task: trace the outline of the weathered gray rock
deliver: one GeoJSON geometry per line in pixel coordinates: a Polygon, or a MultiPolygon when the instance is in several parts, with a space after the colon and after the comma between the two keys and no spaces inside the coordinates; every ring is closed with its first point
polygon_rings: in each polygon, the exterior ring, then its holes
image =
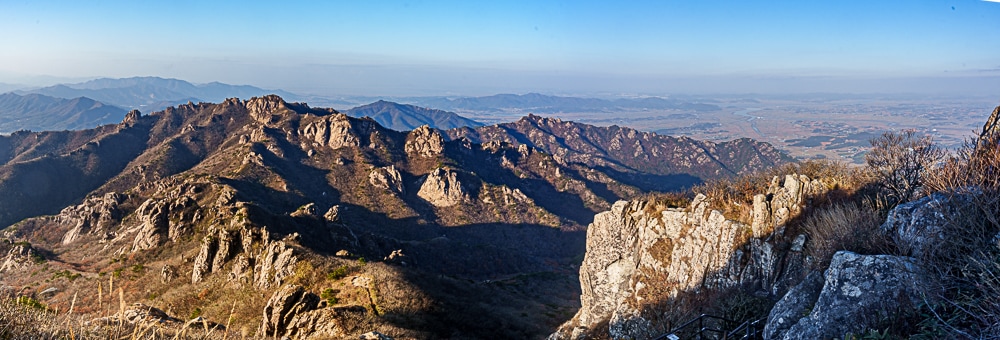
{"type": "Polygon", "coordinates": [[[99,233],[107,231],[115,223],[120,221],[124,213],[120,210],[119,205],[126,200],[129,196],[116,193],[108,193],[101,197],[93,197],[89,198],[82,203],[78,205],[65,208],[56,217],[58,223],[72,226],[62,239],[62,244],[70,244],[82,235],[90,233],[99,233]]]}
{"type": "Polygon", "coordinates": [[[706,289],[718,290],[736,287],[765,295],[781,295],[804,276],[806,258],[800,253],[806,239],[800,237],[798,251],[790,251],[796,242],[782,237],[783,225],[803,210],[807,195],[820,193],[827,188],[822,182],[802,176],[792,175],[773,179],[767,194],[756,196],[750,225],[726,219],[721,212],[710,209],[711,198],[697,195],[686,209],[647,210],[647,201],[616,202],[609,211],[598,214],[587,230],[587,251],[580,269],[581,294],[581,308],[573,319],[560,327],[550,338],[577,338],[587,333],[605,331],[594,328],[606,321],[610,338],[652,338],[664,331],[653,319],[657,315],[646,315],[641,306],[648,302],[673,299],[681,292],[696,292],[706,289]]]}
{"type": "Polygon", "coordinates": [[[261,97],[253,97],[250,99],[243,102],[249,115],[255,120],[260,123],[265,124],[271,123],[274,118],[274,115],[283,110],[287,110],[285,101],[280,97],[276,95],[268,95],[261,97]]]}
{"type": "Polygon", "coordinates": [[[334,150],[347,147],[358,147],[369,142],[363,140],[367,137],[375,130],[374,121],[368,120],[358,120],[352,122],[348,116],[340,114],[326,116],[304,123],[299,132],[303,139],[312,141],[318,145],[327,147],[334,150]]]}
{"type": "Polygon", "coordinates": [[[174,279],[176,278],[176,270],[173,266],[169,265],[164,265],[161,270],[161,282],[164,283],[168,283],[174,279]]]}
{"type": "Polygon", "coordinates": [[[26,268],[35,260],[33,259],[40,256],[35,249],[33,249],[31,245],[27,243],[17,243],[12,246],[0,267],[0,272],[4,272],[26,268]]]}
{"type": "Polygon", "coordinates": [[[807,315],[816,302],[823,287],[824,280],[821,272],[812,272],[800,283],[788,291],[786,295],[779,300],[774,306],[769,314],[764,330],[763,335],[764,339],[779,339],[783,337],[787,331],[805,315],[807,315]]]}
{"type": "Polygon", "coordinates": [[[466,199],[467,194],[458,177],[458,172],[448,169],[438,168],[428,174],[421,185],[417,195],[432,205],[439,207],[449,207],[460,203],[466,199]]]}
{"type": "Polygon", "coordinates": [[[297,315],[306,313],[319,307],[320,297],[307,291],[303,287],[296,285],[286,285],[274,293],[265,306],[263,313],[263,321],[258,334],[266,336],[281,336],[286,335],[293,320],[297,315]]]}
{"type": "Polygon", "coordinates": [[[344,323],[344,319],[364,317],[368,312],[363,306],[340,306],[338,307],[330,307],[313,310],[295,315],[288,325],[285,335],[295,339],[319,339],[342,338],[346,337],[349,331],[347,327],[344,323]]]}
{"type": "MultiPolygon", "coordinates": [[[[922,302],[921,291],[921,273],[913,258],[887,255],[861,255],[846,251],[840,251],[835,254],[826,272],[823,287],[808,316],[802,318],[786,331],[782,339],[817,339],[840,338],[847,333],[862,334],[877,322],[877,315],[888,315],[900,308],[912,308],[922,302]]],[[[783,311],[771,311],[783,315],[783,311]]],[[[779,328],[776,324],[773,329],[779,328]]]]}
{"type": "Polygon", "coordinates": [[[404,147],[406,153],[420,157],[429,158],[438,156],[444,151],[444,139],[440,133],[436,130],[427,125],[423,125],[410,132],[407,136],[407,140],[404,147]]]}
{"type": "Polygon", "coordinates": [[[154,322],[158,323],[169,322],[177,322],[179,319],[172,317],[162,310],[146,305],[139,303],[134,303],[121,314],[124,321],[134,324],[142,322],[154,322]]]}
{"type": "Polygon", "coordinates": [[[136,213],[141,223],[138,229],[138,233],[133,241],[132,252],[150,249],[159,246],[164,236],[168,231],[169,223],[166,204],[160,201],[149,199],[140,206],[136,213]]]}
{"type": "Polygon", "coordinates": [[[195,259],[192,271],[192,283],[201,282],[207,274],[211,272],[212,268],[212,261],[218,248],[215,236],[213,235],[208,235],[203,238],[201,247],[198,254],[195,259]]]}
{"type": "Polygon", "coordinates": [[[267,289],[273,286],[279,285],[283,282],[284,278],[293,275],[298,259],[294,254],[294,250],[287,246],[284,241],[269,242],[258,259],[256,267],[254,269],[254,286],[259,289],[267,289]]]}
{"type": "Polygon", "coordinates": [[[896,245],[903,253],[919,258],[943,240],[942,227],[950,223],[952,217],[959,214],[955,203],[964,199],[963,195],[950,198],[938,193],[917,200],[899,205],[890,211],[885,222],[880,227],[881,232],[890,236],[896,245]]]}
{"type": "Polygon", "coordinates": [[[376,187],[393,191],[397,193],[403,193],[404,191],[402,175],[394,165],[392,165],[385,167],[379,167],[372,169],[369,175],[369,183],[376,187]]]}

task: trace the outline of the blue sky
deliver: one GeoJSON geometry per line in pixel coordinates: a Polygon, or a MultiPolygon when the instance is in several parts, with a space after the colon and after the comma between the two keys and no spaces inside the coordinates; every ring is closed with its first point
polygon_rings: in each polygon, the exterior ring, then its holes
{"type": "Polygon", "coordinates": [[[218,81],[325,94],[482,94],[494,92],[642,92],[879,92],[936,91],[935,87],[950,83],[939,91],[972,89],[1000,93],[1000,3],[980,1],[558,1],[266,1],[0,1],[0,83],[40,82],[40,75],[68,78],[152,76],[173,77],[198,82],[218,81]]]}

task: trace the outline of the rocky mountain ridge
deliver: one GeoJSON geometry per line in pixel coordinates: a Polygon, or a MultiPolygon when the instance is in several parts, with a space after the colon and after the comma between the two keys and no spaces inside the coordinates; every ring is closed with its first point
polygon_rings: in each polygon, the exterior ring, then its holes
{"type": "Polygon", "coordinates": [[[666,136],[619,126],[599,127],[553,118],[546,118],[530,114],[515,122],[474,128],[463,128],[446,131],[450,139],[464,138],[473,142],[502,141],[515,145],[523,144],[552,154],[559,162],[570,164],[580,164],[603,170],[620,182],[661,191],[667,191],[683,189],[713,178],[723,178],[789,163],[793,160],[769,144],[747,139],[741,139],[719,143],[700,141],[685,137],[666,136]]]}
{"type": "MultiPolygon", "coordinates": [[[[617,199],[634,197],[650,189],[618,182],[604,170],[564,161],[529,145],[492,141],[479,144],[467,139],[448,140],[437,130],[424,126],[405,133],[385,128],[370,118],[358,119],[336,112],[267,96],[177,106],[147,115],[132,111],[118,124],[90,130],[61,132],[23,132],[0,138],[0,222],[6,225],[0,247],[8,256],[2,278],[6,285],[21,287],[45,304],[66,308],[74,295],[97,287],[120,288],[123,299],[162,309],[169,316],[197,315],[223,321],[237,296],[241,305],[235,327],[259,334],[338,337],[375,331],[402,337],[483,337],[503,328],[502,337],[538,337],[566,319],[576,308],[575,264],[584,249],[582,226],[617,199]],[[298,313],[275,307],[286,301],[306,299],[298,313]],[[261,311],[287,321],[269,325],[261,311]],[[41,284],[37,275],[51,276],[49,281],[41,284]],[[287,299],[283,292],[301,297],[287,299]]],[[[107,317],[106,303],[91,294],[75,302],[76,307],[107,317]]]]}

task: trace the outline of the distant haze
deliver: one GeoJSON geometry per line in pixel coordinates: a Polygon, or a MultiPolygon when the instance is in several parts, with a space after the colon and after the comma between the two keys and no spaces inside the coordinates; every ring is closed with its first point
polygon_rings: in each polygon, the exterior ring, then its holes
{"type": "Polygon", "coordinates": [[[541,2],[519,1],[491,2],[426,1],[286,3],[260,2],[154,2],[104,1],[100,3],[44,1],[0,5],[0,31],[4,32],[4,47],[0,52],[0,83],[42,86],[97,77],[157,76],[206,83],[216,81],[322,95],[477,95],[536,92],[559,94],[674,93],[917,93],[994,95],[1000,90],[1000,3],[969,0],[948,2],[796,1],[742,2],[665,1],[601,2],[541,2]]]}

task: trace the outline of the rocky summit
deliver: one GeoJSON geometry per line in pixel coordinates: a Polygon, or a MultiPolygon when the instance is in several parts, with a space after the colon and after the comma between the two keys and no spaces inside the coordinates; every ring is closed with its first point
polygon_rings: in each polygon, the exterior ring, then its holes
{"type": "MultiPolygon", "coordinates": [[[[735,149],[686,140],[681,144],[699,150],[697,156],[670,161],[674,166],[647,172],[656,162],[664,162],[682,149],[663,149],[661,137],[619,129],[573,125],[609,138],[592,138],[588,145],[604,150],[655,150],[657,156],[638,166],[609,151],[602,161],[586,161],[579,146],[569,153],[552,149],[556,145],[508,138],[464,138],[425,126],[402,132],[388,129],[369,118],[353,118],[331,109],[319,109],[271,96],[182,105],[151,113],[129,112],[121,123],[82,131],[20,132],[0,138],[0,223],[5,226],[0,247],[6,256],[1,270],[3,283],[53,309],[78,311],[96,320],[138,322],[134,314],[153,315],[181,328],[187,320],[251,336],[409,338],[541,338],[580,309],[578,267],[586,248],[587,224],[604,225],[614,219],[605,210],[624,216],[634,209],[615,201],[635,198],[659,187],[647,181],[627,179],[673,176],[724,177],[785,161],[760,143],[740,154],[753,160],[743,167],[721,166],[735,160],[735,149]],[[717,167],[692,175],[684,173],[699,163],[717,167]],[[117,308],[119,304],[143,304],[135,309],[117,308]]],[[[584,300],[587,311],[613,310],[618,304],[584,300]]],[[[530,132],[537,141],[561,139],[565,131],[530,132]]],[[[530,117],[524,121],[561,126],[569,123],[530,117]]],[[[624,283],[631,274],[622,271],[605,280],[624,283]]],[[[596,320],[601,315],[580,311],[582,320],[596,320]]],[[[597,254],[589,252],[583,266],[590,268],[597,254]]],[[[695,219],[678,212],[675,219],[695,219]]],[[[677,281],[690,286],[694,279],[677,281]]]]}

